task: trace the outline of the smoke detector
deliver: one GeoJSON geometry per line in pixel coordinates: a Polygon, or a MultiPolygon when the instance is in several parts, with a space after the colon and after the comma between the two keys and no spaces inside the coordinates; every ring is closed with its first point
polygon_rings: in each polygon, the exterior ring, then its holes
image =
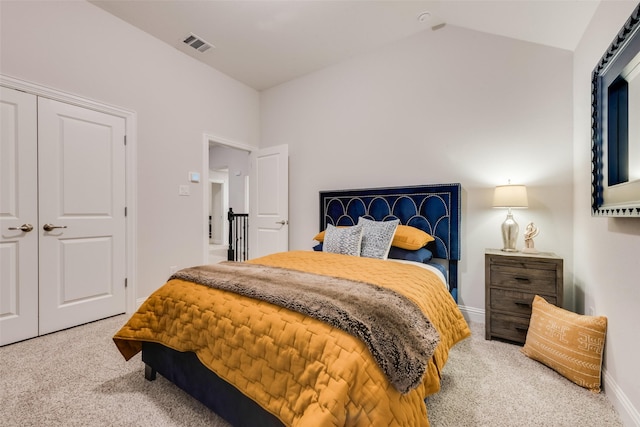
{"type": "Polygon", "coordinates": [[[184,38],[183,43],[188,45],[200,52],[204,52],[213,47],[215,47],[214,45],[204,40],[200,37],[192,33],[191,33],[186,37],[184,38]]]}
{"type": "Polygon", "coordinates": [[[420,22],[425,22],[431,19],[432,14],[428,11],[424,11],[417,16],[417,20],[420,22]]]}

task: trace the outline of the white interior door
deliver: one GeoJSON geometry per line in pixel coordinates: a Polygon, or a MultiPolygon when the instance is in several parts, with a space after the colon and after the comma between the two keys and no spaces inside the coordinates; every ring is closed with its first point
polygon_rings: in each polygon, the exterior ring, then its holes
{"type": "Polygon", "coordinates": [[[288,250],[288,145],[282,145],[251,152],[250,195],[251,199],[250,208],[250,219],[249,224],[250,234],[249,257],[254,258],[288,250]]]}
{"type": "Polygon", "coordinates": [[[125,218],[125,123],[123,118],[39,97],[38,103],[39,211],[39,267],[40,335],[125,312],[125,273],[126,269],[125,218]]]}
{"type": "Polygon", "coordinates": [[[1,112],[0,135],[0,346],[36,336],[38,332],[38,264],[37,253],[38,249],[37,174],[37,96],[6,88],[0,88],[0,108],[1,112]]]}

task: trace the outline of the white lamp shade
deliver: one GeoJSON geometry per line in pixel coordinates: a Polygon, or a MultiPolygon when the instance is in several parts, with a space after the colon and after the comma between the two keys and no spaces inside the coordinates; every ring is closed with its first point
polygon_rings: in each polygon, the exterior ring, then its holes
{"type": "Polygon", "coordinates": [[[526,186],[522,185],[504,185],[502,186],[497,186],[495,189],[493,203],[493,207],[504,208],[528,208],[528,202],[526,186]]]}

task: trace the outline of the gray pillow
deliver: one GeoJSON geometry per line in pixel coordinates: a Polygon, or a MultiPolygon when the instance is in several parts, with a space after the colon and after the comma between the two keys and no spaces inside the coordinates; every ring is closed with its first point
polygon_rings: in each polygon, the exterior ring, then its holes
{"type": "Polygon", "coordinates": [[[361,256],[366,257],[383,259],[387,259],[388,255],[399,220],[397,219],[389,221],[374,221],[360,217],[357,224],[363,226],[362,237],[361,256]]]}
{"type": "Polygon", "coordinates": [[[360,256],[361,249],[363,225],[358,225],[338,228],[328,223],[323,244],[323,251],[327,252],[357,256],[360,256]]]}

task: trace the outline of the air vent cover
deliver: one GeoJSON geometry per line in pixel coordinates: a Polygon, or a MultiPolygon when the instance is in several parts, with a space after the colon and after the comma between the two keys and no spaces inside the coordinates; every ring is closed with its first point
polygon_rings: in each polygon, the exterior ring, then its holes
{"type": "Polygon", "coordinates": [[[205,41],[197,35],[191,33],[182,41],[186,44],[192,47],[200,52],[206,52],[209,48],[214,47],[212,44],[205,41]]]}

